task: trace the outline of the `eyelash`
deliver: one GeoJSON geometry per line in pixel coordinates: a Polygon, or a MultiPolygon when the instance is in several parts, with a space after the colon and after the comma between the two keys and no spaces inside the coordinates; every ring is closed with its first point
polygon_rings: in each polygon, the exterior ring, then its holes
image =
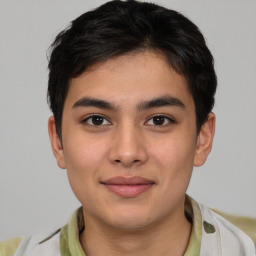
{"type": "Polygon", "coordinates": [[[92,126],[100,126],[98,127],[105,125],[109,125],[111,124],[106,117],[103,116],[98,114],[95,114],[91,115],[82,120],[82,123],[85,124],[92,126]],[[87,122],[91,119],[92,121],[92,118],[96,117],[95,118],[97,117],[103,119],[103,122],[107,121],[109,123],[107,124],[101,124],[97,125],[92,123],[87,122]]]}
{"type": "MultiPolygon", "coordinates": [[[[147,124],[150,126],[163,127],[165,127],[168,126],[170,123],[173,124],[177,122],[172,118],[168,116],[159,114],[153,116],[146,121],[145,124],[147,124]],[[150,120],[154,121],[152,120],[155,118],[164,118],[164,124],[158,124],[160,125],[154,124],[148,124],[150,120]],[[166,125],[166,121],[168,122],[166,125]]],[[[88,125],[98,127],[102,126],[106,126],[111,125],[111,122],[105,117],[99,114],[95,114],[91,115],[82,120],[82,123],[88,125]],[[103,121],[103,123],[96,125],[98,124],[93,123],[92,117],[93,119],[94,117],[97,118],[95,117],[102,119],[103,121]],[[91,118],[91,123],[89,123],[89,121],[91,118]],[[104,124],[104,122],[107,122],[107,124],[104,124]]]]}
{"type": "Polygon", "coordinates": [[[161,127],[165,127],[169,125],[170,124],[174,124],[175,122],[176,121],[172,118],[168,116],[159,114],[157,115],[155,115],[148,119],[145,123],[149,123],[150,119],[151,120],[153,121],[154,118],[163,118],[164,120],[164,124],[158,124],[160,125],[154,124],[148,124],[151,126],[161,127]],[[166,122],[167,120],[167,124],[166,122]]]}

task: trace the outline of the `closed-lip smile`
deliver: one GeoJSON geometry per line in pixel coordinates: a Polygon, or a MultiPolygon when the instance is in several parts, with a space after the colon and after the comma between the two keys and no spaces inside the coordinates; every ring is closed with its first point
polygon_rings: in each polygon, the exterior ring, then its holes
{"type": "Polygon", "coordinates": [[[109,179],[102,181],[101,184],[105,186],[107,189],[116,194],[122,197],[126,197],[128,198],[135,197],[144,192],[148,191],[155,183],[154,181],[138,176],[128,177],[120,176],[116,176],[109,179]]]}

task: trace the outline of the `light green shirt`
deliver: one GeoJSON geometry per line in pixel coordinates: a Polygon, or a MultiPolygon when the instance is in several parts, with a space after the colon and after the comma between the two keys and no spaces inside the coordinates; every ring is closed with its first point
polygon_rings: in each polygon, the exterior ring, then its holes
{"type": "MultiPolygon", "coordinates": [[[[83,218],[82,208],[79,208],[72,216],[68,224],[63,227],[60,232],[60,247],[62,256],[86,256],[83,250],[79,241],[79,234],[83,231],[85,226],[83,218]]],[[[185,215],[187,216],[188,220],[193,222],[191,235],[188,247],[184,256],[199,255],[200,248],[201,242],[201,217],[199,208],[196,202],[187,196],[185,207],[185,215]]]]}

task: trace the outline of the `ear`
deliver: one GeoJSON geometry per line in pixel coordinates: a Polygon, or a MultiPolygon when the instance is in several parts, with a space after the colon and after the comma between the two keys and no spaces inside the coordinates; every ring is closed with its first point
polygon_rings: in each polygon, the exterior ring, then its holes
{"type": "Polygon", "coordinates": [[[52,150],[55,157],[57,161],[59,167],[63,169],[66,169],[65,161],[64,156],[64,152],[63,150],[61,141],[56,131],[56,127],[55,120],[53,116],[51,116],[48,121],[48,130],[51,143],[52,150]]]}
{"type": "Polygon", "coordinates": [[[203,124],[198,135],[197,142],[196,150],[194,160],[194,166],[199,166],[203,165],[207,158],[211,150],[213,142],[213,139],[215,131],[215,118],[216,120],[214,113],[210,113],[208,116],[208,120],[203,124]]]}

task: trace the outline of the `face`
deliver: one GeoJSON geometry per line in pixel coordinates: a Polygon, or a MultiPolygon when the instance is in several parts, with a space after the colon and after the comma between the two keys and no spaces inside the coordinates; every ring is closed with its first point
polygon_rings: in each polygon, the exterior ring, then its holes
{"type": "Polygon", "coordinates": [[[196,127],[195,106],[191,95],[188,90],[185,78],[177,73],[169,66],[161,55],[151,52],[142,52],[135,54],[125,55],[95,66],[78,77],[71,80],[70,87],[64,106],[62,125],[62,145],[56,133],[54,119],[50,117],[49,124],[49,130],[54,154],[60,167],[67,169],[69,181],[76,196],[83,206],[85,221],[93,220],[104,223],[110,226],[122,228],[141,228],[156,224],[163,220],[174,219],[184,215],[184,197],[191,176],[193,165],[202,165],[210,151],[214,129],[214,116],[211,115],[198,135],[196,127]]]}

